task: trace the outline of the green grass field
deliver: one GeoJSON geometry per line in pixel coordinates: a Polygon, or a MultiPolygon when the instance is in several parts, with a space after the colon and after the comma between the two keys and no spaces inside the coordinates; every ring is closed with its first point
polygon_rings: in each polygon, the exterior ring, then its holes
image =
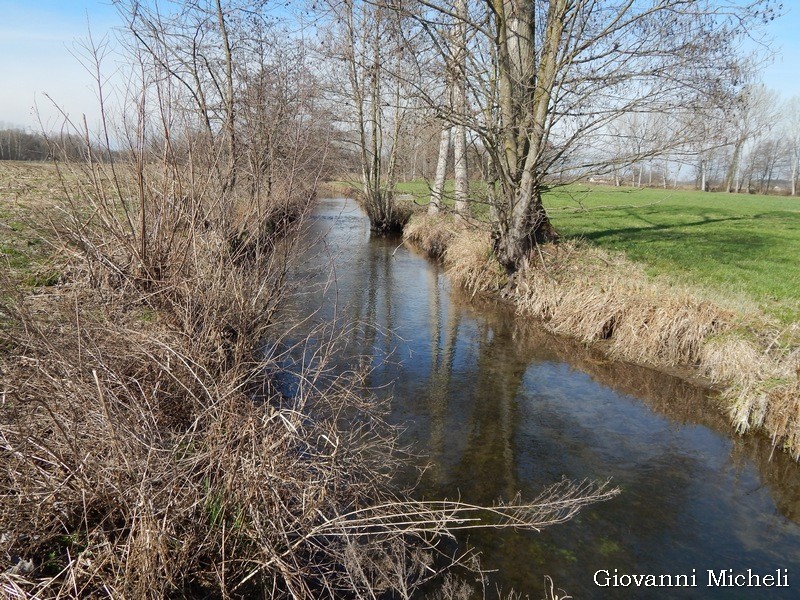
{"type": "Polygon", "coordinates": [[[729,295],[743,296],[754,301],[763,309],[785,323],[800,320],[800,198],[714,193],[680,190],[572,186],[548,192],[545,201],[557,229],[566,236],[582,238],[607,249],[623,252],[631,259],[645,264],[650,274],[667,276],[729,295]]]}
{"type": "MultiPolygon", "coordinates": [[[[698,192],[689,190],[641,189],[621,187],[573,185],[549,191],[544,198],[556,229],[567,237],[581,238],[606,249],[624,252],[630,259],[644,264],[648,273],[698,286],[732,299],[745,298],[784,323],[800,321],[800,198],[698,192]]],[[[401,192],[413,194],[422,202],[427,202],[428,184],[422,180],[398,185],[401,192]]]]}

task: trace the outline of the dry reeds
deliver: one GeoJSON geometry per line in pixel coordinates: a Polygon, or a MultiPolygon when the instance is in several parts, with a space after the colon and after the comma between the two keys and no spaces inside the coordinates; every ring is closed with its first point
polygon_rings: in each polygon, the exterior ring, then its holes
{"type": "Polygon", "coordinates": [[[427,213],[413,216],[403,230],[403,238],[409,241],[433,258],[441,258],[456,234],[457,229],[454,219],[447,215],[431,217],[427,213]]]}
{"type": "Polygon", "coordinates": [[[703,341],[730,326],[733,315],[705,301],[701,301],[688,294],[657,285],[650,281],[632,264],[619,261],[615,263],[608,260],[596,250],[564,243],[560,247],[548,246],[541,248],[542,265],[534,263],[517,282],[515,300],[520,311],[545,321],[553,332],[578,338],[585,343],[605,342],[614,355],[637,362],[665,367],[695,365],[699,359],[703,341]]]}
{"type": "Polygon", "coordinates": [[[403,551],[394,541],[377,535],[364,545],[337,535],[337,515],[368,505],[385,486],[388,439],[378,420],[361,409],[359,427],[342,428],[338,418],[344,410],[365,405],[342,381],[319,383],[320,368],[300,374],[297,397],[286,399],[266,388],[259,398],[245,393],[255,374],[243,379],[241,370],[213,375],[205,368],[203,351],[184,337],[157,330],[143,332],[110,322],[94,323],[84,313],[71,324],[50,325],[49,331],[29,320],[15,342],[14,355],[25,358],[4,366],[13,386],[6,390],[2,429],[2,508],[0,518],[5,564],[19,556],[35,565],[34,571],[3,574],[4,590],[18,589],[36,597],[102,595],[143,598],[179,596],[247,597],[264,591],[296,597],[335,596],[335,590],[377,585],[376,577],[354,576],[384,555],[403,551]],[[348,542],[359,547],[359,552],[348,551],[348,565],[342,564],[348,542]]]}
{"type": "Polygon", "coordinates": [[[420,249],[432,258],[441,259],[445,265],[452,280],[458,285],[474,293],[500,290],[505,285],[507,278],[504,271],[493,257],[489,234],[481,229],[467,227],[449,215],[430,216],[424,213],[413,216],[404,230],[404,239],[420,249]]]}

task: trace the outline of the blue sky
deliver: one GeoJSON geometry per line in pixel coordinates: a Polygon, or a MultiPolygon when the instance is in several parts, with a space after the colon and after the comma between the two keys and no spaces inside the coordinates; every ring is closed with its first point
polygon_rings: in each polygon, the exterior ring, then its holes
{"type": "Polygon", "coordinates": [[[94,0],[29,0],[25,2],[0,0],[0,110],[0,122],[28,127],[38,128],[37,120],[33,113],[34,102],[38,105],[44,121],[55,126],[57,113],[43,94],[49,93],[71,116],[79,118],[84,112],[91,121],[97,120],[96,100],[91,78],[73,54],[78,40],[87,37],[90,24],[93,36],[101,38],[118,22],[117,12],[109,2],[94,0]]]}
{"type": "MultiPolygon", "coordinates": [[[[48,93],[71,117],[79,119],[84,112],[90,125],[96,123],[99,117],[91,78],[73,54],[77,40],[86,39],[89,25],[95,38],[101,38],[120,22],[110,0],[0,0],[0,115],[0,125],[14,125],[38,129],[38,123],[32,107],[36,103],[45,126],[49,129],[58,125],[57,112],[43,94],[48,93]]],[[[778,53],[771,64],[765,68],[763,79],[767,86],[778,91],[786,98],[800,94],[800,4],[793,2],[787,14],[770,25],[766,33],[774,38],[774,46],[778,53]]],[[[114,63],[112,58],[106,66],[113,73],[114,63]]]]}

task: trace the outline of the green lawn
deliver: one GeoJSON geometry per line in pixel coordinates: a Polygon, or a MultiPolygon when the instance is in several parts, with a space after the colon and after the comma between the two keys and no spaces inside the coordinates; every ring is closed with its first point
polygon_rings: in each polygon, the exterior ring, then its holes
{"type": "MultiPolygon", "coordinates": [[[[663,189],[639,189],[622,187],[573,185],[547,192],[545,204],[557,229],[565,236],[581,238],[607,249],[624,252],[628,257],[645,265],[649,273],[700,286],[733,299],[742,298],[755,302],[761,309],[787,323],[800,320],[800,198],[732,194],[663,189]]],[[[427,182],[415,181],[398,185],[400,191],[415,195],[419,202],[426,203],[429,190],[427,182]]],[[[446,189],[452,194],[452,180],[446,189]]]]}
{"type": "Polygon", "coordinates": [[[571,186],[548,192],[545,201],[557,229],[566,236],[583,238],[601,247],[624,252],[629,258],[644,263],[650,273],[664,275],[725,293],[742,295],[755,301],[766,311],[786,322],[800,320],[800,198],[777,197],[676,190],[571,186]]]}
{"type": "MultiPolygon", "coordinates": [[[[428,204],[433,182],[422,180],[411,181],[398,183],[396,186],[397,191],[403,194],[408,194],[414,196],[415,201],[419,204],[428,204]]],[[[473,214],[476,218],[484,219],[488,218],[489,212],[488,206],[484,201],[480,200],[485,194],[486,186],[484,182],[478,181],[470,181],[470,193],[473,199],[473,203],[471,209],[473,214]]],[[[454,180],[445,181],[444,200],[445,205],[453,207],[454,203],[454,180]]]]}

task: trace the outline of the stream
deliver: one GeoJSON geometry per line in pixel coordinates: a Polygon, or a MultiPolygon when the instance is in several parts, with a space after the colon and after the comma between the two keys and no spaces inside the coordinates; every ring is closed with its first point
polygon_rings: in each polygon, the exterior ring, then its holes
{"type": "Polygon", "coordinates": [[[483,568],[494,570],[490,583],[541,599],[545,574],[575,598],[800,598],[800,467],[761,436],[736,436],[706,390],[664,373],[607,359],[599,352],[548,334],[534,324],[516,318],[507,306],[472,299],[449,285],[443,269],[393,238],[371,237],[367,218],[353,200],[329,199],[320,201],[307,232],[307,252],[292,276],[298,287],[293,299],[298,314],[315,314],[308,324],[337,321],[347,326],[346,353],[370,357],[373,369],[365,383],[391,399],[390,421],[403,427],[402,440],[422,456],[420,463],[430,463],[416,490],[421,498],[459,498],[480,503],[511,499],[519,491],[528,500],[564,477],[574,480],[610,480],[623,491],[614,500],[590,506],[568,523],[537,532],[499,531],[472,533],[468,541],[481,553],[483,568]],[[648,588],[597,586],[597,571],[622,574],[695,575],[696,587],[648,588]],[[707,570],[744,573],[788,575],[788,587],[709,587],[707,570]]]}

